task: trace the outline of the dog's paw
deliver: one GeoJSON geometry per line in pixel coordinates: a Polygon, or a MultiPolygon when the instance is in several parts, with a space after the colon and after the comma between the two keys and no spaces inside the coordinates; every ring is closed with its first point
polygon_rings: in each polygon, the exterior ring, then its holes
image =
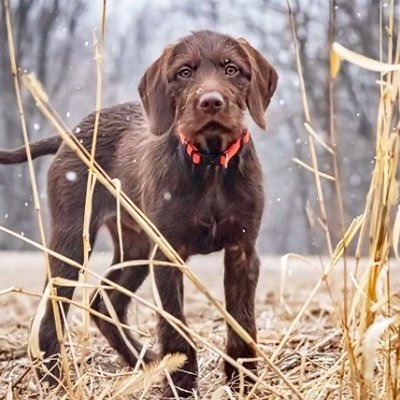
{"type": "Polygon", "coordinates": [[[171,374],[171,379],[173,383],[174,391],[172,388],[170,382],[166,379],[164,390],[163,390],[161,399],[165,400],[170,399],[176,399],[174,389],[178,395],[180,399],[184,399],[193,398],[195,392],[199,393],[198,392],[197,385],[197,374],[190,372],[178,371],[171,374]]]}
{"type": "Polygon", "coordinates": [[[40,381],[47,384],[52,387],[56,386],[61,383],[62,375],[59,358],[58,356],[54,356],[51,358],[46,360],[39,363],[35,363],[35,371],[37,376],[40,381]]]}
{"type": "MultiPolygon", "coordinates": [[[[225,367],[225,372],[227,379],[227,383],[231,389],[235,392],[242,392],[245,394],[252,388],[255,382],[252,378],[245,374],[240,374],[238,370],[233,366],[230,363],[226,362],[225,367]]],[[[251,371],[257,376],[257,362],[247,362],[242,365],[251,371]]]]}

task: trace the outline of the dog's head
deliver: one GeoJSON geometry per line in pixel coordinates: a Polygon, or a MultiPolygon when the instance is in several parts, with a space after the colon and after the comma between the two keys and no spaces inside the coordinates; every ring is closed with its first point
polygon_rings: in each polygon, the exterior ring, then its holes
{"type": "Polygon", "coordinates": [[[177,44],[167,47],[159,59],[148,68],[139,85],[139,91],[152,133],[159,135],[169,131],[173,126],[178,133],[183,132],[190,142],[206,150],[213,150],[209,148],[217,145],[219,151],[241,136],[246,128],[244,114],[247,108],[254,120],[261,128],[265,128],[264,114],[277,85],[278,76],[275,70],[262,55],[243,39],[236,40],[228,36],[209,31],[199,31],[181,39],[177,44]]]}

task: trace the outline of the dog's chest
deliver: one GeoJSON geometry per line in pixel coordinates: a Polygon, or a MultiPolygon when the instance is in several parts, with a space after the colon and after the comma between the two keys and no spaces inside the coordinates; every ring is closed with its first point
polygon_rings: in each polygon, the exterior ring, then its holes
{"type": "Polygon", "coordinates": [[[236,205],[231,202],[226,193],[216,188],[201,194],[195,198],[188,224],[186,225],[187,229],[185,240],[185,244],[190,253],[195,254],[205,254],[220,250],[227,245],[236,242],[242,228],[236,211],[236,205]]]}
{"type": "Polygon", "coordinates": [[[220,250],[227,246],[236,245],[247,240],[254,240],[254,234],[257,230],[257,226],[262,206],[262,195],[255,194],[257,187],[233,171],[229,174],[220,174],[206,177],[200,174],[181,179],[176,174],[173,176],[166,174],[163,180],[158,183],[153,180],[147,180],[142,191],[141,204],[143,210],[173,247],[184,250],[186,255],[206,254],[220,250]]]}

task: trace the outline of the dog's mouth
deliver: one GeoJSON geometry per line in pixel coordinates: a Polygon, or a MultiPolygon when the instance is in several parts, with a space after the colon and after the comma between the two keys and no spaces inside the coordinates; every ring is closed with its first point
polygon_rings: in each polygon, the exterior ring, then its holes
{"type": "Polygon", "coordinates": [[[243,130],[242,128],[236,129],[227,126],[217,121],[210,121],[204,125],[198,130],[194,134],[191,141],[195,144],[198,149],[205,154],[218,154],[224,152],[228,148],[230,144],[238,138],[243,130]]]}
{"type": "Polygon", "coordinates": [[[222,123],[218,121],[213,120],[206,123],[199,129],[195,132],[195,136],[201,135],[210,136],[215,136],[219,135],[228,134],[232,132],[232,128],[227,126],[222,123]]]}
{"type": "Polygon", "coordinates": [[[227,129],[224,125],[212,123],[213,124],[207,124],[200,130],[201,134],[196,132],[190,136],[184,134],[184,132],[178,130],[179,139],[183,146],[184,151],[191,159],[194,164],[218,165],[227,168],[229,162],[242,148],[250,139],[250,135],[247,128],[243,127],[235,133],[227,129]],[[205,132],[204,127],[208,129],[205,132]]]}

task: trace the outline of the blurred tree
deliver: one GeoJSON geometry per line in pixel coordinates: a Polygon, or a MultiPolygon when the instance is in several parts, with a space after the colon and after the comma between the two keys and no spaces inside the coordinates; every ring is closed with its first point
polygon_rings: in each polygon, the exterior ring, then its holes
{"type": "MultiPolygon", "coordinates": [[[[135,2],[121,0],[108,5],[103,101],[105,105],[137,98],[136,86],[146,67],[158,56],[165,45],[194,30],[207,28],[246,38],[277,67],[280,77],[278,89],[267,113],[269,125],[266,134],[251,126],[266,177],[267,206],[259,242],[262,251],[276,253],[292,251],[313,253],[327,250],[318,220],[320,216],[313,174],[293,163],[292,158],[296,157],[311,165],[307,133],[303,125],[304,119],[286,3],[281,0],[204,0],[168,0],[161,2],[154,0],[135,2]],[[309,215],[315,224],[310,227],[309,215]]],[[[53,104],[71,126],[95,107],[95,66],[93,61],[92,30],[100,21],[101,2],[45,0],[41,1],[13,0],[12,7],[18,62],[21,67],[35,72],[43,82],[53,104]]],[[[341,173],[348,220],[362,212],[364,201],[370,178],[378,87],[376,83],[378,76],[344,63],[335,84],[335,122],[338,139],[341,173]]],[[[313,126],[325,141],[329,143],[329,9],[327,0],[292,0],[293,8],[313,126]]],[[[374,58],[379,58],[379,26],[380,0],[336,0],[334,4],[334,39],[354,50],[374,58]]],[[[26,166],[0,167],[0,223],[37,238],[30,199],[31,195],[26,166]]],[[[0,146],[10,148],[22,143],[13,85],[11,80],[4,23],[0,23],[0,146]]],[[[27,95],[25,103],[31,139],[52,134],[27,95]]],[[[335,242],[340,235],[335,193],[331,183],[323,180],[327,206],[335,242]]],[[[317,144],[320,171],[332,174],[332,160],[329,154],[317,144]]],[[[34,162],[40,177],[41,191],[45,199],[45,174],[49,159],[34,162]]],[[[21,243],[0,234],[0,248],[17,248],[21,243]]],[[[382,1],[384,28],[387,24],[385,6],[382,1]]],[[[5,13],[0,2],[0,11],[3,18],[5,13]]]]}
{"type": "MultiPolygon", "coordinates": [[[[73,48],[77,24],[85,10],[84,1],[62,2],[56,0],[38,1],[19,0],[11,2],[13,26],[15,34],[15,48],[18,65],[23,69],[34,71],[50,95],[58,94],[65,80],[66,73],[73,48]],[[56,65],[55,60],[62,60],[56,65]]],[[[32,198],[29,178],[26,165],[8,167],[0,166],[0,221],[22,232],[30,237],[37,238],[37,226],[32,209],[32,198]]],[[[1,147],[10,148],[22,145],[21,127],[17,107],[14,86],[12,82],[5,23],[1,23],[0,28],[0,84],[1,89],[0,104],[0,124],[1,130],[0,141],[1,147]]],[[[46,135],[49,131],[42,117],[29,97],[24,95],[25,115],[29,129],[29,136],[32,141],[46,135]]],[[[25,247],[23,243],[2,234],[0,238],[0,249],[25,247]]],[[[43,177],[44,172],[42,167],[46,164],[45,160],[40,160],[35,163],[35,169],[39,177],[43,177]]],[[[5,14],[3,2],[0,2],[0,14],[4,22],[5,14]]],[[[41,188],[41,197],[45,200],[45,188],[41,188]]]]}

